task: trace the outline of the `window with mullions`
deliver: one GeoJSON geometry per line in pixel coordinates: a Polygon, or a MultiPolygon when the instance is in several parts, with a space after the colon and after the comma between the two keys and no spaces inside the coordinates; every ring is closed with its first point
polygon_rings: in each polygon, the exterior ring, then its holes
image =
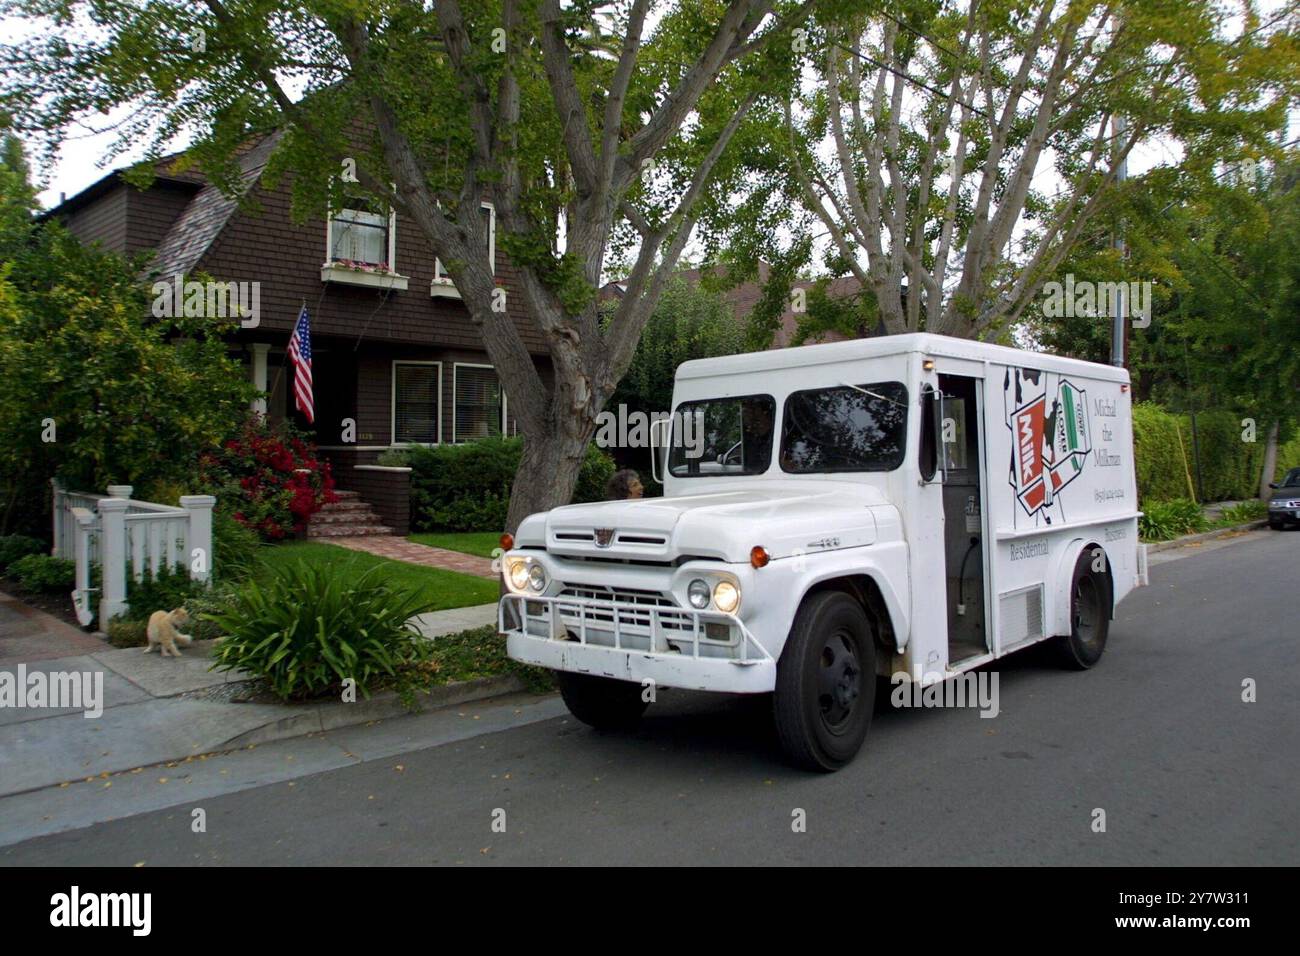
{"type": "Polygon", "coordinates": [[[901,382],[887,382],[856,386],[842,386],[794,392],[785,401],[780,458],[781,469],[788,473],[868,472],[892,470],[902,464],[905,453],[907,414],[907,389],[901,382]]]}
{"type": "Polygon", "coordinates": [[[435,444],[440,441],[439,426],[441,378],[441,366],[437,363],[416,363],[396,362],[393,366],[393,444],[435,444]]]}
{"type": "MultiPolygon", "coordinates": [[[[495,274],[495,210],[491,203],[483,203],[480,207],[480,211],[483,221],[487,258],[495,274]]],[[[446,273],[440,260],[435,258],[433,294],[449,294],[455,292],[451,278],[446,273]]]]}
{"type": "Polygon", "coordinates": [[[454,369],[454,442],[462,442],[502,434],[504,423],[504,394],[494,369],[490,367],[457,364],[454,369]]]}
{"type": "Polygon", "coordinates": [[[330,219],[329,252],[331,261],[392,268],[391,258],[393,217],[390,210],[369,199],[351,198],[347,208],[332,212],[330,219]]]}

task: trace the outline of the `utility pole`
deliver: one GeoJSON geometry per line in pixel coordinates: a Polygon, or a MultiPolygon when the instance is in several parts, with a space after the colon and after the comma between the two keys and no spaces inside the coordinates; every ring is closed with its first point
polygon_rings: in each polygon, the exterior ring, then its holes
{"type": "MultiPolygon", "coordinates": [[[[1112,300],[1114,313],[1112,325],[1111,364],[1117,367],[1125,367],[1127,358],[1126,339],[1127,324],[1126,319],[1127,305],[1126,298],[1128,287],[1126,282],[1120,280],[1117,284],[1117,293],[1112,300]]],[[[1122,142],[1127,130],[1127,121],[1121,114],[1112,118],[1113,146],[1117,154],[1122,150],[1122,142]]],[[[1112,241],[1113,248],[1119,250],[1119,257],[1122,262],[1126,254],[1126,245],[1121,231],[1117,229],[1112,241]]],[[[1121,185],[1127,178],[1127,154],[1119,159],[1116,183],[1121,185]]]]}

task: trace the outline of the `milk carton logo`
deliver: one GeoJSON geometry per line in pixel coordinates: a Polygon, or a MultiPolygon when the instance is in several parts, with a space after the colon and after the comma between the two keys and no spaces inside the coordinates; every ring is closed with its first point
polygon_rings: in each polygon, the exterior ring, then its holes
{"type": "Polygon", "coordinates": [[[1030,516],[1041,516],[1049,525],[1054,515],[1061,514],[1056,497],[1082,472],[1091,448],[1091,440],[1086,391],[1061,378],[1054,387],[1049,387],[1047,374],[1036,369],[1008,370],[1004,384],[1004,401],[1008,407],[1007,424],[1012,433],[1012,450],[1009,474],[1009,482],[1024,512],[1030,516]]]}

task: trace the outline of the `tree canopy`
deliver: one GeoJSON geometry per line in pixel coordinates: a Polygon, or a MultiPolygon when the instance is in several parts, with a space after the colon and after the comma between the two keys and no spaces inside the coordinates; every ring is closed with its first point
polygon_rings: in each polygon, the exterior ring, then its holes
{"type": "Polygon", "coordinates": [[[1164,200],[1204,188],[1225,161],[1278,159],[1277,137],[1300,83],[1299,12],[1293,5],[1265,18],[1250,4],[1234,19],[1211,0],[1070,0],[1066,2],[905,0],[844,10],[820,20],[808,39],[811,66],[766,113],[770,146],[751,165],[765,170],[736,229],[731,255],[741,267],[770,245],[775,221],[792,237],[781,252],[792,265],[776,274],[799,274],[821,249],[828,274],[853,276],[870,292],[887,332],[923,330],[966,337],[1006,334],[1093,223],[1119,227],[1129,196],[1158,192],[1164,200]],[[1121,164],[1139,144],[1165,148],[1170,158],[1150,173],[1118,184],[1121,164]]]}
{"type": "Polygon", "coordinates": [[[764,89],[791,68],[790,25],[806,22],[813,1],[711,0],[701,3],[530,0],[301,0],[11,0],[9,11],[44,22],[45,33],[3,50],[3,102],[21,128],[55,146],[76,120],[122,112],[120,147],[148,140],[159,156],[186,130],[197,135],[183,162],[200,164],[214,181],[233,191],[238,185],[236,157],[253,136],[283,131],[271,168],[291,176],[297,208],[305,217],[355,187],[396,208],[424,233],[461,294],[508,395],[526,445],[513,493],[510,522],[568,499],[598,414],[630,362],[643,325],[701,215],[726,201],[742,172],[728,157],[728,146],[764,89]],[[516,269],[521,309],[506,310],[488,259],[480,203],[489,197],[496,207],[497,241],[516,269]],[[596,297],[610,255],[626,255],[628,292],[611,322],[601,323],[596,297]],[[520,310],[546,343],[553,376],[541,375],[512,316],[520,310]]]}

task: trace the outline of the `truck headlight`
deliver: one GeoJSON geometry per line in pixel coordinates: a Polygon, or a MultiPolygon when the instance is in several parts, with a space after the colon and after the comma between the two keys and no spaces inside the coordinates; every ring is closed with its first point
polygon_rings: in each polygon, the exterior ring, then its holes
{"type": "Polygon", "coordinates": [[[694,608],[702,610],[708,606],[710,599],[710,590],[707,582],[701,579],[695,579],[690,582],[687,590],[687,594],[689,602],[694,608]]]}
{"type": "Polygon", "coordinates": [[[713,592],[713,601],[717,608],[724,613],[733,613],[739,605],[740,595],[738,587],[730,581],[723,580],[716,585],[713,592]]]}
{"type": "Polygon", "coordinates": [[[508,582],[515,591],[522,591],[528,583],[529,576],[528,563],[524,558],[510,558],[507,562],[507,574],[508,582]]]}
{"type": "Polygon", "coordinates": [[[547,576],[544,568],[540,564],[534,563],[528,568],[527,575],[528,585],[533,591],[538,592],[545,590],[547,583],[547,576]]]}

